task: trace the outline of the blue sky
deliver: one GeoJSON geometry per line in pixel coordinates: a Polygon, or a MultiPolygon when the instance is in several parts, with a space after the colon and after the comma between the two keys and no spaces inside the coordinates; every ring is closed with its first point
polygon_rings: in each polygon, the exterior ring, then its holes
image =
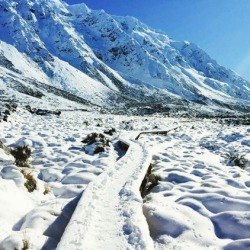
{"type": "Polygon", "coordinates": [[[250,81],[250,0],[112,0],[64,0],[70,4],[84,2],[90,9],[103,9],[110,14],[126,16],[134,16],[149,26],[162,31],[175,40],[187,40],[195,43],[203,49],[220,64],[233,70],[250,81]]]}

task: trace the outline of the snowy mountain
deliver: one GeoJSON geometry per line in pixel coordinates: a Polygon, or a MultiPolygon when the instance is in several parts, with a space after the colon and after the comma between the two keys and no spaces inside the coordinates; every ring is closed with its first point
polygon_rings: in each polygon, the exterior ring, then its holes
{"type": "MultiPolygon", "coordinates": [[[[29,89],[42,92],[43,96],[37,102],[55,104],[64,102],[65,97],[71,101],[77,99],[78,103],[95,105],[106,108],[117,107],[128,107],[155,105],[161,103],[161,107],[176,104],[181,104],[186,106],[207,105],[213,109],[224,108],[246,110],[250,107],[250,83],[231,71],[219,65],[197,46],[188,42],[178,42],[171,39],[166,35],[148,27],[132,17],[119,17],[110,15],[101,10],[90,10],[85,4],[73,5],[68,5],[61,0],[25,0],[13,1],[0,0],[0,81],[1,91],[8,94],[12,91],[16,98],[20,100],[20,92],[26,96],[29,89]],[[55,88],[53,93],[51,88],[55,88]],[[69,93],[69,97],[64,93],[69,93]]],[[[37,98],[34,94],[32,98],[37,98]]]]}
{"type": "Polygon", "coordinates": [[[128,249],[135,250],[190,249],[225,250],[250,249],[250,116],[236,111],[250,111],[250,84],[235,73],[219,65],[197,46],[191,43],[174,41],[164,34],[150,28],[131,17],[115,17],[104,12],[91,10],[85,5],[68,5],[61,0],[0,0],[0,250],[25,250],[128,249]],[[219,119],[190,118],[186,116],[210,115],[219,119]],[[154,112],[162,113],[150,116],[138,116],[154,112]]]}

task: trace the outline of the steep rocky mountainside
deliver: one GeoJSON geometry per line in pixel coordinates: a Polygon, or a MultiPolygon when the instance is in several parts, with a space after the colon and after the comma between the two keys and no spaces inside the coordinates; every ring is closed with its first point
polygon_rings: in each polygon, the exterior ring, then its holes
{"type": "Polygon", "coordinates": [[[0,0],[0,73],[0,85],[1,89],[10,88],[14,91],[24,94],[23,88],[39,91],[43,94],[39,99],[54,103],[54,99],[62,98],[61,102],[69,92],[70,100],[79,99],[81,104],[94,105],[107,108],[118,107],[122,109],[126,107],[149,106],[161,104],[160,108],[171,105],[190,106],[194,103],[216,109],[237,109],[247,111],[250,105],[250,83],[231,71],[219,65],[197,46],[189,42],[178,42],[171,39],[166,35],[148,27],[132,17],[119,17],[110,15],[101,10],[90,10],[85,4],[75,5],[68,5],[60,0],[21,0],[17,1],[5,0],[0,0]],[[57,88],[57,94],[51,92],[51,88],[57,88]],[[63,95],[61,91],[65,91],[63,95]]]}

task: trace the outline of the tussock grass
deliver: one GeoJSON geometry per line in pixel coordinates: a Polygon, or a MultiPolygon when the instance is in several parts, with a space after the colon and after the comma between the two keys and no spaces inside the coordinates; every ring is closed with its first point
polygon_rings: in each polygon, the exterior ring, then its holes
{"type": "Polygon", "coordinates": [[[51,192],[51,190],[48,184],[45,184],[44,186],[44,190],[43,194],[45,195],[51,192]]]}
{"type": "Polygon", "coordinates": [[[25,181],[24,185],[27,189],[29,192],[33,192],[36,188],[37,187],[37,183],[34,177],[31,173],[32,172],[28,172],[23,169],[22,168],[21,172],[26,180],[26,183],[25,181]]]}

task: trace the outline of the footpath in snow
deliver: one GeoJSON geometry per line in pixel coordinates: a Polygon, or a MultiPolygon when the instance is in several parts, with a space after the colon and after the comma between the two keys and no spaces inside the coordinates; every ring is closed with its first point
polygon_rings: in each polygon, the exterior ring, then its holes
{"type": "Polygon", "coordinates": [[[94,182],[90,183],[84,192],[73,215],[56,250],[79,249],[105,249],[109,250],[130,249],[153,249],[153,242],[150,237],[147,223],[142,211],[142,199],[140,195],[139,189],[143,178],[151,161],[151,157],[145,146],[139,142],[130,140],[126,143],[130,145],[125,156],[118,161],[115,167],[112,166],[96,178],[94,182]]]}

